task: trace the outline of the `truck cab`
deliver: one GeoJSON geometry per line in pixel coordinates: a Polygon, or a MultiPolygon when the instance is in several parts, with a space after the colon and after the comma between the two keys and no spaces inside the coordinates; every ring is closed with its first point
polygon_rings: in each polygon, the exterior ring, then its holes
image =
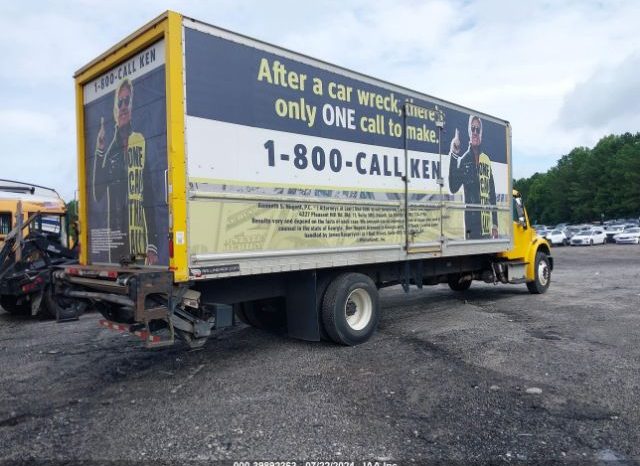
{"type": "Polygon", "coordinates": [[[73,262],[77,259],[77,254],[70,246],[70,240],[67,227],[67,211],[65,203],[55,190],[41,186],[9,180],[0,180],[0,304],[4,310],[12,314],[38,314],[55,317],[57,306],[52,298],[50,286],[52,267],[73,262]]]}
{"type": "Polygon", "coordinates": [[[55,190],[41,186],[10,180],[0,180],[0,248],[10,231],[19,224],[25,224],[32,214],[41,213],[40,221],[43,231],[49,231],[53,233],[61,233],[66,243],[66,224],[64,220],[66,213],[65,203],[55,190]]]}
{"type": "Polygon", "coordinates": [[[499,255],[510,261],[521,262],[524,269],[525,281],[530,292],[536,294],[544,293],[550,285],[550,274],[553,269],[553,259],[551,255],[551,246],[545,238],[539,235],[529,222],[529,218],[521,195],[517,190],[513,190],[513,248],[499,255]]]}

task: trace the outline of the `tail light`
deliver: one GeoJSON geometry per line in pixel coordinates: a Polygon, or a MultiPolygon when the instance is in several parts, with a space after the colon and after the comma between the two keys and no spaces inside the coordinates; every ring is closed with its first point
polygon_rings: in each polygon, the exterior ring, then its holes
{"type": "Polygon", "coordinates": [[[28,293],[34,290],[38,289],[43,282],[44,281],[42,277],[41,276],[37,276],[31,283],[26,284],[21,287],[23,293],[28,293]]]}

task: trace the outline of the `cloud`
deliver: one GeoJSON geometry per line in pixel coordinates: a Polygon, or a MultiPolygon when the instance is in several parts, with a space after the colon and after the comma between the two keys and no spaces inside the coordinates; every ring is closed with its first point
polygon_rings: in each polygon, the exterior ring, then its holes
{"type": "Polygon", "coordinates": [[[509,120],[513,128],[514,175],[523,170],[545,171],[556,159],[576,146],[590,146],[607,133],[640,130],[640,93],[634,71],[640,69],[640,47],[637,37],[637,20],[640,16],[640,2],[633,0],[615,0],[608,2],[593,0],[534,0],[527,2],[448,0],[319,0],[315,2],[235,0],[199,1],[111,0],[102,3],[91,0],[52,0],[48,2],[0,2],[0,53],[4,59],[0,72],[0,133],[6,150],[0,156],[3,177],[26,178],[55,187],[69,198],[75,189],[75,101],[72,78],[74,71],[167,9],[247,35],[509,120]]]}
{"type": "Polygon", "coordinates": [[[0,137],[5,140],[10,137],[21,137],[28,136],[33,139],[53,139],[59,134],[60,122],[52,115],[42,111],[37,112],[20,109],[10,109],[8,110],[0,110],[0,137]]]}
{"type": "Polygon", "coordinates": [[[83,56],[88,56],[94,48],[92,44],[97,43],[97,37],[92,37],[87,24],[78,19],[62,14],[35,12],[20,18],[14,18],[5,16],[0,19],[0,46],[4,62],[11,65],[0,68],[0,79],[14,81],[32,86],[50,85],[55,81],[59,83],[71,79],[74,64],[80,62],[83,56]]]}
{"type": "Polygon", "coordinates": [[[339,14],[324,19],[311,28],[293,30],[285,38],[285,46],[312,56],[353,69],[387,79],[395,74],[393,69],[423,64],[437,54],[437,47],[428,44],[438,44],[444,41],[451,30],[459,27],[459,21],[455,16],[454,3],[437,0],[418,2],[404,1],[353,2],[349,8],[339,14]]]}
{"type": "Polygon", "coordinates": [[[576,85],[574,89],[566,95],[559,113],[558,123],[568,129],[577,129],[631,131],[636,131],[640,130],[638,110],[640,106],[640,53],[634,53],[618,64],[614,66],[600,68],[584,81],[576,85]]]}

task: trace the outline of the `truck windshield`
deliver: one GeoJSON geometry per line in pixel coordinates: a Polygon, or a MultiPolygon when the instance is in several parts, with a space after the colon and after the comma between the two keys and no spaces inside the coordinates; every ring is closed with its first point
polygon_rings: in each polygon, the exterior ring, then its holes
{"type": "Polygon", "coordinates": [[[62,216],[58,215],[40,215],[35,219],[33,224],[30,227],[31,230],[39,231],[45,233],[53,234],[57,235],[61,233],[62,229],[62,216]]]}
{"type": "Polygon", "coordinates": [[[11,229],[11,218],[12,216],[10,212],[0,212],[0,235],[5,235],[9,233],[11,229]]]}

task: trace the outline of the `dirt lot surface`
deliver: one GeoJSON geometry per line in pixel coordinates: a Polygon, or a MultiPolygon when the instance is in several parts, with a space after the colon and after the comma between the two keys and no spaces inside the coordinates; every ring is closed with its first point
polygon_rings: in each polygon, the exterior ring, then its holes
{"type": "Polygon", "coordinates": [[[97,327],[98,314],[86,314],[77,322],[65,324],[12,317],[0,311],[0,462],[10,464],[30,459],[75,460],[165,460],[176,462],[219,459],[242,460],[367,460],[406,463],[434,460],[464,462],[562,462],[608,464],[639,464],[640,451],[640,246],[608,246],[553,249],[556,265],[550,289],[546,295],[531,296],[524,286],[496,286],[475,282],[469,291],[457,294],[444,285],[413,291],[406,296],[399,287],[382,291],[383,315],[378,333],[367,344],[350,348],[324,343],[308,343],[268,334],[243,325],[220,333],[201,350],[189,352],[182,346],[148,351],[136,339],[97,327]]]}

